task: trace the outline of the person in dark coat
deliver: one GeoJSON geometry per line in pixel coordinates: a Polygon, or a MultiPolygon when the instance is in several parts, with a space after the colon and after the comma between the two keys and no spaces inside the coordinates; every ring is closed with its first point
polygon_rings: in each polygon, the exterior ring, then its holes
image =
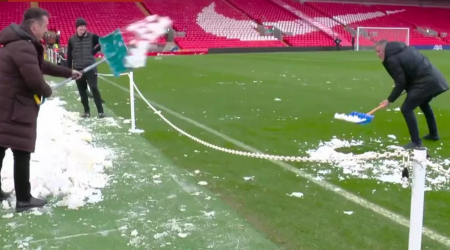
{"type": "MultiPolygon", "coordinates": [[[[78,18],[75,23],[76,29],[76,33],[69,39],[68,43],[67,62],[69,68],[73,68],[77,70],[82,70],[96,62],[94,55],[101,50],[99,43],[99,35],[91,33],[87,31],[87,24],[86,20],[82,18],[78,18]]],[[[82,78],[76,81],[76,83],[80,96],[81,101],[84,108],[84,113],[82,117],[86,118],[90,117],[90,111],[88,93],[88,85],[93,97],[98,113],[98,118],[104,118],[105,115],[102,103],[103,103],[98,85],[97,68],[95,68],[85,73],[82,78]]]]}
{"type": "MultiPolygon", "coordinates": [[[[50,97],[53,91],[44,79],[43,74],[59,77],[69,78],[70,77],[77,78],[81,77],[81,72],[73,71],[64,67],[55,65],[44,60],[44,49],[40,42],[47,30],[49,13],[45,10],[38,8],[29,8],[24,14],[23,22],[19,25],[11,24],[0,32],[0,42],[3,46],[0,50],[0,171],[5,157],[5,152],[8,148],[12,150],[14,157],[14,179],[16,198],[16,211],[21,212],[32,208],[45,206],[46,200],[38,199],[31,196],[30,175],[30,154],[35,151],[37,119],[40,107],[35,102],[34,95],[50,97]]],[[[7,199],[9,195],[2,191],[0,182],[0,201],[7,199]]]]}
{"type": "Polygon", "coordinates": [[[355,37],[353,34],[351,38],[352,49],[354,52],[355,48],[355,37]]]}
{"type": "Polygon", "coordinates": [[[440,139],[438,133],[437,123],[432,109],[430,103],[434,98],[448,90],[449,86],[446,80],[440,71],[432,65],[428,58],[421,53],[416,49],[401,42],[389,42],[386,40],[379,40],[375,46],[377,54],[382,61],[383,66],[395,82],[395,86],[388,98],[379,104],[385,108],[391,103],[395,102],[402,92],[406,91],[407,95],[405,100],[401,107],[401,111],[407,124],[408,129],[411,137],[411,142],[404,146],[405,149],[410,149],[422,146],[422,141],[419,135],[418,126],[414,111],[418,107],[422,110],[427,122],[429,134],[423,137],[423,139],[436,141],[440,139]]]}

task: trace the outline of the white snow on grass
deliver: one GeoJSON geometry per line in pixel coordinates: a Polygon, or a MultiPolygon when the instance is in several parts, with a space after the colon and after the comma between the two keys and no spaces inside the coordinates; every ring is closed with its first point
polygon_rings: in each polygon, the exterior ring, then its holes
{"type": "Polygon", "coordinates": [[[286,194],[291,197],[302,198],[304,197],[304,194],[301,192],[293,192],[290,194],[286,194]]]}
{"type": "MultiPolygon", "coordinates": [[[[97,203],[103,199],[102,190],[108,183],[108,176],[104,173],[105,169],[112,166],[111,158],[113,155],[111,150],[96,147],[91,144],[94,137],[76,122],[79,118],[78,113],[68,112],[63,108],[64,102],[57,98],[46,101],[41,107],[38,120],[36,151],[31,157],[30,176],[32,195],[41,198],[47,198],[56,197],[56,203],[52,200],[51,205],[66,207],[70,209],[77,209],[84,206],[88,203],[97,203]]],[[[13,172],[13,157],[12,152],[8,150],[5,157],[1,174],[3,191],[10,192],[14,191],[13,172]]],[[[15,196],[3,203],[3,209],[15,208],[15,196]]]]}
{"type": "Polygon", "coordinates": [[[397,139],[395,135],[388,135],[388,137],[394,140],[396,140],[397,139]]]}
{"type": "Polygon", "coordinates": [[[244,177],[243,177],[245,181],[254,180],[254,176],[246,176],[244,177]]]}
{"type": "MultiPolygon", "coordinates": [[[[402,158],[398,158],[383,159],[364,161],[349,160],[341,161],[337,161],[331,164],[322,164],[315,169],[318,178],[322,179],[326,176],[336,172],[326,171],[322,168],[332,167],[340,170],[338,176],[341,181],[351,178],[370,179],[375,179],[383,183],[390,183],[404,185],[404,181],[402,178],[402,172],[405,165],[402,158]]],[[[321,142],[316,149],[307,150],[307,154],[313,159],[322,160],[333,158],[335,159],[344,158],[349,155],[355,155],[355,153],[347,153],[339,152],[338,149],[343,148],[349,148],[361,146],[366,143],[360,140],[350,140],[352,141],[342,140],[335,137],[331,140],[326,142],[321,142]]],[[[450,172],[447,167],[441,166],[449,163],[444,159],[433,162],[429,162],[427,169],[426,190],[432,190],[450,189],[450,172]]],[[[373,140],[369,143],[378,151],[385,149],[391,149],[400,150],[400,147],[393,145],[387,147],[382,144],[382,140],[373,140]],[[375,142],[380,146],[373,145],[375,142]]],[[[368,155],[376,152],[363,152],[368,155]]]]}

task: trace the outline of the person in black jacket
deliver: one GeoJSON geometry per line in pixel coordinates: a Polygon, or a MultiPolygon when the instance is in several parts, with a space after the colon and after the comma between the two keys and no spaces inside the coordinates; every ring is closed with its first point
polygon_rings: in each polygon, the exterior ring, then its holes
{"type": "Polygon", "coordinates": [[[429,130],[429,134],[423,137],[423,139],[436,141],[440,139],[438,133],[436,121],[433,111],[430,105],[431,100],[449,89],[449,85],[440,71],[432,65],[428,58],[422,54],[416,49],[401,42],[389,42],[386,40],[379,40],[375,46],[377,54],[386,70],[395,82],[395,86],[388,98],[379,104],[385,108],[396,100],[404,90],[407,94],[405,101],[401,107],[401,111],[407,124],[411,138],[411,142],[404,146],[405,149],[410,149],[422,146],[422,141],[419,135],[419,131],[414,111],[418,106],[425,116],[429,130]]]}
{"type": "MultiPolygon", "coordinates": [[[[67,63],[68,67],[81,70],[95,63],[96,61],[94,55],[101,50],[99,43],[99,36],[87,31],[87,24],[86,20],[82,18],[78,18],[76,21],[76,34],[71,37],[68,42],[67,63]]],[[[88,84],[90,90],[91,90],[98,113],[98,118],[104,118],[105,116],[100,92],[98,87],[97,68],[85,73],[82,78],[76,81],[76,83],[84,109],[84,114],[81,116],[85,118],[90,117],[90,111],[88,93],[88,84]]]]}
{"type": "Polygon", "coordinates": [[[355,38],[353,34],[351,38],[352,49],[354,52],[355,48],[355,38]]]}

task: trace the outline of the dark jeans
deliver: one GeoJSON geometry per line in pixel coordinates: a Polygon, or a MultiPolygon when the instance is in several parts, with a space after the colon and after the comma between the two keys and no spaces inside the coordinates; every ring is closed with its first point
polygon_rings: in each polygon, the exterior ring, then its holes
{"type": "MultiPolygon", "coordinates": [[[[14,158],[14,181],[16,196],[17,201],[28,202],[31,197],[31,186],[29,181],[30,177],[30,164],[31,154],[32,153],[18,150],[12,150],[14,158]]],[[[0,172],[3,164],[3,160],[5,156],[6,148],[0,147],[0,172]]],[[[1,181],[0,186],[1,188],[1,181]]]]}
{"type": "Polygon", "coordinates": [[[97,108],[98,113],[104,113],[101,95],[98,86],[97,70],[95,69],[85,73],[79,80],[76,80],[76,84],[79,92],[80,98],[84,108],[84,112],[88,113],[90,112],[89,101],[87,91],[88,84],[94,99],[94,102],[97,108]]]}
{"type": "Polygon", "coordinates": [[[432,109],[430,103],[434,96],[429,96],[424,98],[422,97],[412,95],[408,95],[405,100],[401,107],[401,111],[407,124],[409,132],[411,137],[411,141],[420,146],[422,142],[419,135],[419,131],[417,121],[415,116],[414,111],[418,106],[423,113],[426,119],[430,135],[438,135],[437,126],[436,120],[432,109]]]}

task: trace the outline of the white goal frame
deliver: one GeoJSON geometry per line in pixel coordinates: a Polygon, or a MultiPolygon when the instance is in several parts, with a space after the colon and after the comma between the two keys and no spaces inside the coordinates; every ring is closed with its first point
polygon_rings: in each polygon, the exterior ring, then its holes
{"type": "Polygon", "coordinates": [[[406,30],[407,32],[407,37],[405,42],[409,47],[410,39],[410,28],[400,27],[357,27],[356,34],[356,41],[355,51],[360,51],[360,36],[362,35],[361,30],[366,30],[366,29],[370,30],[370,29],[389,30],[406,30]]]}

